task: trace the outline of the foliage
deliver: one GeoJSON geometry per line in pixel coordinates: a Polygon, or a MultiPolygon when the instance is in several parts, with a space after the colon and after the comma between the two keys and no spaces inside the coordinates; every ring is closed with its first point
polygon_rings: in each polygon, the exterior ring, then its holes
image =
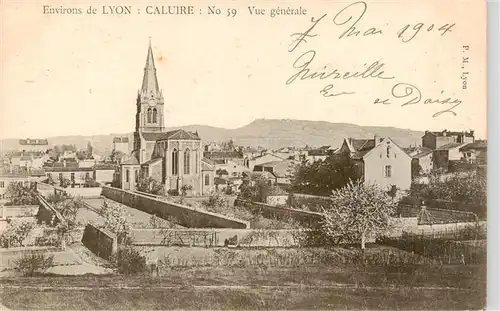
{"type": "Polygon", "coordinates": [[[134,274],[141,273],[146,271],[146,261],[145,257],[141,255],[138,251],[130,247],[120,248],[117,252],[112,259],[112,262],[114,262],[119,273],[129,275],[134,274]]]}
{"type": "Polygon", "coordinates": [[[61,180],[60,178],[60,187],[65,188],[70,187],[68,186],[72,185],[72,181],[69,179],[65,177],[64,176],[61,180]]]}
{"type": "Polygon", "coordinates": [[[477,172],[470,172],[466,173],[456,173],[447,178],[437,174],[430,176],[428,184],[420,184],[412,183],[410,191],[410,196],[423,200],[430,200],[437,199],[451,201],[456,201],[464,203],[476,204],[486,206],[487,196],[487,187],[486,176],[477,172]]]}
{"type": "Polygon", "coordinates": [[[182,185],[180,191],[181,189],[181,194],[182,196],[186,196],[188,191],[190,191],[194,188],[190,185],[182,185]]]}
{"type": "Polygon", "coordinates": [[[77,150],[76,146],[74,145],[66,145],[64,144],[60,146],[58,145],[54,146],[54,148],[49,151],[50,157],[56,161],[60,160],[59,159],[64,153],[66,151],[76,152],[77,150]]]}
{"type": "Polygon", "coordinates": [[[15,222],[11,221],[8,226],[6,230],[1,233],[0,238],[0,244],[2,248],[17,247],[25,247],[24,243],[26,239],[34,227],[34,223],[27,221],[21,221],[15,222]]]}
{"type": "Polygon", "coordinates": [[[78,212],[80,208],[85,208],[85,204],[82,198],[78,197],[67,197],[66,199],[54,204],[54,208],[60,212],[63,217],[66,221],[57,225],[58,230],[61,235],[63,235],[73,230],[80,225],[76,217],[78,212]]]}
{"type": "Polygon", "coordinates": [[[58,231],[48,230],[44,230],[43,234],[41,237],[37,237],[36,240],[35,245],[38,246],[59,246],[61,242],[62,235],[58,231]]]}
{"type": "Polygon", "coordinates": [[[100,186],[100,184],[92,178],[86,178],[84,183],[84,187],[91,188],[101,187],[100,186]]]}
{"type": "Polygon", "coordinates": [[[122,158],[125,156],[125,153],[122,152],[118,150],[113,150],[111,153],[111,161],[117,163],[121,163],[122,158]]]}
{"type": "Polygon", "coordinates": [[[179,195],[179,191],[176,189],[169,189],[168,191],[167,189],[167,194],[170,196],[177,196],[179,195]]]}
{"type": "Polygon", "coordinates": [[[330,195],[332,191],[343,187],[348,184],[349,180],[355,180],[357,177],[355,164],[348,154],[344,153],[342,154],[330,155],[323,161],[319,160],[311,163],[307,161],[302,161],[296,168],[291,184],[291,190],[295,192],[316,195],[330,195]]]}
{"type": "Polygon", "coordinates": [[[131,232],[131,225],[128,219],[127,214],[125,208],[121,204],[104,200],[100,211],[100,215],[104,218],[104,223],[103,227],[108,230],[116,234],[119,244],[123,244],[127,243],[129,237],[131,232]]]}
{"type": "Polygon", "coordinates": [[[140,177],[135,188],[139,191],[156,195],[163,195],[164,193],[164,189],[163,184],[159,182],[151,177],[140,177]]]}
{"type": "Polygon", "coordinates": [[[331,206],[327,208],[323,208],[324,217],[319,229],[319,234],[324,237],[325,242],[332,244],[361,242],[361,248],[364,249],[367,237],[376,237],[386,232],[391,226],[390,220],[397,207],[397,202],[375,185],[365,184],[359,181],[354,182],[350,181],[345,187],[338,190],[334,190],[332,196],[331,206]]]}
{"type": "Polygon", "coordinates": [[[33,276],[40,273],[44,273],[46,270],[54,265],[54,255],[50,255],[42,253],[36,253],[32,252],[28,254],[23,254],[21,258],[15,261],[15,270],[21,273],[25,276],[33,276]]]}
{"type": "Polygon", "coordinates": [[[9,200],[8,205],[37,205],[38,203],[36,188],[30,186],[26,186],[21,183],[17,183],[9,183],[6,192],[6,198],[9,200]]]}
{"type": "Polygon", "coordinates": [[[46,198],[47,202],[49,203],[56,204],[63,201],[67,199],[68,197],[65,193],[59,192],[55,192],[57,193],[50,193],[46,198]]]}
{"type": "Polygon", "coordinates": [[[233,151],[235,149],[235,145],[233,140],[231,139],[227,140],[229,141],[225,141],[221,143],[221,149],[225,151],[233,151]]]}
{"type": "Polygon", "coordinates": [[[219,213],[221,209],[226,208],[227,208],[228,204],[228,200],[227,199],[223,194],[218,192],[215,192],[210,195],[208,199],[202,202],[202,205],[207,211],[212,212],[219,213]]]}
{"type": "Polygon", "coordinates": [[[251,175],[250,177],[246,176],[242,181],[242,183],[240,187],[240,191],[239,198],[243,200],[249,200],[247,201],[266,203],[267,198],[270,194],[271,190],[271,186],[268,182],[264,177],[260,176],[251,175]]]}

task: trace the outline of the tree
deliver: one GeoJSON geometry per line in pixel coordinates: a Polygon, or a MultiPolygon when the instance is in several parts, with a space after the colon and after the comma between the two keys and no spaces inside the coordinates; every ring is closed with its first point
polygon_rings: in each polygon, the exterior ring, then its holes
{"type": "Polygon", "coordinates": [[[332,191],[343,187],[348,184],[349,180],[356,180],[358,177],[355,164],[348,153],[330,155],[323,161],[319,160],[311,163],[307,161],[303,161],[295,168],[295,172],[291,181],[291,185],[290,189],[295,192],[317,195],[330,195],[332,191]]]}
{"type": "Polygon", "coordinates": [[[221,143],[222,150],[227,151],[232,151],[236,148],[235,147],[234,143],[232,139],[228,139],[230,140],[221,143]]]}
{"type": "Polygon", "coordinates": [[[136,189],[139,191],[156,195],[163,195],[164,193],[164,189],[163,184],[159,182],[151,177],[140,177],[136,186],[136,189]]]}
{"type": "Polygon", "coordinates": [[[66,188],[70,186],[71,184],[72,186],[72,181],[69,179],[65,177],[64,176],[61,180],[60,178],[60,185],[62,188],[66,188]]]}
{"type": "Polygon", "coordinates": [[[487,200],[487,183],[486,176],[478,172],[470,172],[466,173],[456,173],[447,178],[437,174],[430,176],[428,184],[420,184],[412,183],[409,195],[420,200],[432,200],[437,199],[449,201],[453,201],[484,206],[486,206],[487,200]]]}
{"type": "Polygon", "coordinates": [[[11,221],[8,226],[7,230],[3,231],[0,237],[0,246],[4,248],[15,247],[25,247],[24,243],[26,239],[34,227],[34,223],[29,221],[17,221],[15,222],[11,221]]]}
{"type": "Polygon", "coordinates": [[[242,183],[240,186],[240,191],[239,198],[245,200],[256,202],[266,203],[267,197],[271,191],[271,186],[266,178],[263,177],[263,176],[251,175],[243,178],[242,183]]]}
{"type": "Polygon", "coordinates": [[[351,182],[344,187],[333,191],[331,198],[331,205],[322,211],[324,216],[319,229],[319,235],[323,236],[324,240],[334,244],[345,242],[348,243],[360,243],[361,249],[365,249],[365,244],[368,237],[377,237],[384,234],[392,225],[391,217],[395,212],[398,204],[397,201],[390,197],[387,192],[372,184],[365,184],[360,181],[351,182]]]}
{"type": "Polygon", "coordinates": [[[38,205],[38,200],[36,190],[32,185],[26,186],[23,183],[13,182],[8,185],[6,192],[6,198],[9,200],[8,205],[38,205]]]}
{"type": "Polygon", "coordinates": [[[92,158],[93,154],[93,148],[90,142],[88,142],[87,147],[86,153],[88,158],[92,158]]]}
{"type": "Polygon", "coordinates": [[[128,218],[128,215],[123,205],[105,200],[104,199],[100,212],[101,217],[103,217],[104,221],[103,227],[108,230],[116,234],[119,244],[126,244],[130,235],[131,229],[131,225],[128,218]]]}
{"type": "Polygon", "coordinates": [[[122,152],[118,150],[114,150],[113,148],[113,151],[111,153],[111,161],[115,163],[120,163],[122,158],[125,156],[125,153],[122,152]]]}

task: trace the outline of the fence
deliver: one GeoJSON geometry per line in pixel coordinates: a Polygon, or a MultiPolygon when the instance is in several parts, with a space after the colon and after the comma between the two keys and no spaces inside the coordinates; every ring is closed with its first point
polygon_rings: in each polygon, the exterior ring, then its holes
{"type": "Polygon", "coordinates": [[[400,217],[418,217],[418,223],[422,225],[427,224],[441,224],[463,222],[472,222],[476,221],[478,217],[474,213],[454,210],[448,209],[424,208],[403,204],[399,204],[397,212],[400,217]]]}
{"type": "Polygon", "coordinates": [[[156,215],[163,218],[171,217],[175,222],[185,227],[198,228],[249,228],[249,222],[242,220],[222,215],[201,210],[175,203],[163,201],[155,198],[132,192],[110,187],[103,186],[103,196],[115,201],[140,210],[147,213],[156,215]]]}

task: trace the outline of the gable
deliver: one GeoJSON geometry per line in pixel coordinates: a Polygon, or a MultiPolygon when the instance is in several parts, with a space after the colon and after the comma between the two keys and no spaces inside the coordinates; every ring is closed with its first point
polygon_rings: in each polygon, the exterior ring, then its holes
{"type": "Polygon", "coordinates": [[[391,155],[394,154],[404,157],[411,160],[411,156],[407,153],[400,147],[389,138],[384,138],[381,143],[377,144],[374,148],[365,153],[362,158],[365,159],[369,157],[378,157],[382,156],[383,157],[387,157],[387,149],[389,146],[389,152],[391,155]]]}

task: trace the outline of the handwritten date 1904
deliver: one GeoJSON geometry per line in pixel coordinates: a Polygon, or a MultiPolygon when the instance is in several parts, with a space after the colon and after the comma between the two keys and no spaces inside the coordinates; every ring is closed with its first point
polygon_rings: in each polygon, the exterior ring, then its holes
{"type": "MultiPolygon", "coordinates": [[[[424,99],[420,90],[415,86],[411,84],[407,83],[399,83],[394,85],[391,91],[392,98],[397,99],[399,103],[402,102],[401,107],[422,103],[426,105],[431,104],[436,104],[447,105],[447,108],[439,111],[433,114],[433,117],[437,117],[446,113],[449,113],[455,116],[457,115],[454,109],[463,103],[459,98],[454,99],[450,98],[434,99],[428,98],[424,99]]],[[[377,98],[374,102],[374,104],[383,104],[385,105],[392,104],[391,99],[383,99],[377,98]]],[[[445,93],[441,90],[441,94],[445,93]]]]}

